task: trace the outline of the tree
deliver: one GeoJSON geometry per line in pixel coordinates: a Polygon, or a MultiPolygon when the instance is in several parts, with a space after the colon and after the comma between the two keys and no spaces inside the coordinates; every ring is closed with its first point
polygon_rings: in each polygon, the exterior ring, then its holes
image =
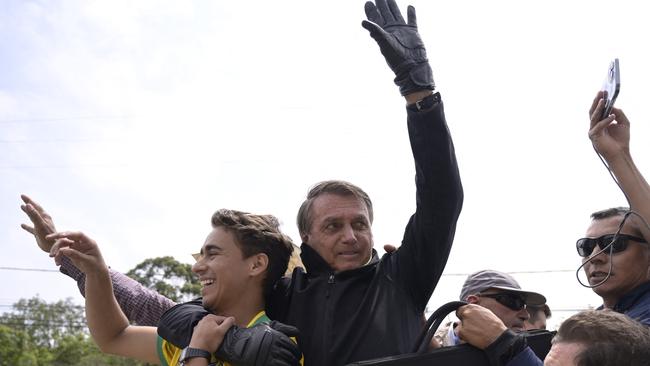
{"type": "Polygon", "coordinates": [[[75,305],[70,298],[52,303],[47,303],[38,296],[30,299],[22,299],[14,304],[11,311],[0,315],[0,366],[18,365],[25,366],[65,366],[69,365],[100,366],[144,366],[148,364],[124,358],[105,354],[99,350],[90,337],[86,326],[83,306],[75,305]]]}
{"type": "Polygon", "coordinates": [[[170,256],[160,257],[147,259],[128,272],[127,275],[148,288],[154,290],[176,302],[180,302],[187,301],[200,296],[201,287],[196,275],[192,273],[190,264],[181,263],[170,256]]]}

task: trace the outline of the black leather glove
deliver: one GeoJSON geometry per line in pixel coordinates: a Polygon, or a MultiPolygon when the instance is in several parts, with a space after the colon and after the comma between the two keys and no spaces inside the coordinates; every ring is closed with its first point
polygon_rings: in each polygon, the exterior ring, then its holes
{"type": "Polygon", "coordinates": [[[269,324],[259,324],[250,328],[231,327],[225,335],[222,343],[216,353],[217,358],[238,366],[261,366],[265,365],[278,366],[291,366],[300,364],[301,352],[296,343],[288,337],[298,337],[297,328],[274,321],[269,324]]]}
{"type": "Polygon", "coordinates": [[[428,62],[424,45],[418,32],[414,7],[407,6],[408,23],[405,23],[395,0],[376,0],[376,5],[369,1],[365,5],[365,12],[369,21],[363,20],[362,26],[367,29],[378,44],[389,66],[396,75],[395,82],[399,87],[402,96],[423,90],[433,90],[435,86],[431,68],[428,62]]]}
{"type": "MultiPolygon", "coordinates": [[[[241,328],[234,326],[227,331],[220,347],[216,352],[217,358],[241,366],[268,365],[277,366],[289,366],[298,365],[301,357],[301,352],[296,343],[288,337],[298,337],[298,329],[273,320],[269,325],[262,324],[249,328],[241,328]]],[[[179,348],[184,348],[189,345],[195,325],[209,312],[203,308],[201,298],[186,303],[178,304],[165,312],[161,318],[158,327],[158,335],[179,348]]]]}

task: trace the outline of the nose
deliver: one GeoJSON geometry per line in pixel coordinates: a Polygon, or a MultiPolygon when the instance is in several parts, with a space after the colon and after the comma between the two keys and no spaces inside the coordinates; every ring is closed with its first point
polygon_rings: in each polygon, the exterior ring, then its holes
{"type": "Polygon", "coordinates": [[[517,316],[524,321],[528,320],[530,317],[530,315],[527,310],[525,306],[523,309],[519,310],[517,316]]]}
{"type": "Polygon", "coordinates": [[[350,225],[346,225],[342,233],[343,237],[343,243],[352,245],[357,243],[357,240],[354,228],[350,225]]]}
{"type": "Polygon", "coordinates": [[[191,268],[192,272],[196,274],[200,274],[204,269],[205,266],[204,265],[203,259],[200,258],[200,259],[195,262],[192,266],[191,268]]]}
{"type": "MultiPolygon", "coordinates": [[[[609,259],[609,254],[608,250],[607,250],[592,257],[590,257],[586,260],[590,263],[595,263],[599,264],[606,263],[609,259]]],[[[598,248],[594,248],[592,255],[595,253],[598,253],[601,249],[597,247],[598,248]]]]}

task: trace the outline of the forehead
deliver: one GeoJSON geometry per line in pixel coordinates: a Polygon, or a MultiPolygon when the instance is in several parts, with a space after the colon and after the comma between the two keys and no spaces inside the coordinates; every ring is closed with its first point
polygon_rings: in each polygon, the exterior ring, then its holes
{"type": "MultiPolygon", "coordinates": [[[[603,235],[616,233],[620,224],[623,219],[623,215],[618,215],[613,217],[609,217],[604,219],[592,220],[586,232],[586,236],[592,238],[599,237],[603,235]]],[[[639,236],[639,232],[638,228],[632,222],[631,218],[629,216],[620,232],[624,234],[639,236]]]]}
{"type": "Polygon", "coordinates": [[[216,227],[209,233],[203,245],[201,250],[204,251],[207,249],[215,248],[219,249],[223,251],[241,251],[239,247],[235,236],[232,231],[226,229],[222,227],[216,227]]]}
{"type": "Polygon", "coordinates": [[[334,218],[348,218],[362,216],[364,216],[367,220],[369,216],[368,209],[363,201],[352,195],[345,195],[329,194],[329,193],[318,196],[314,201],[311,208],[311,218],[313,222],[317,222],[334,218]]]}

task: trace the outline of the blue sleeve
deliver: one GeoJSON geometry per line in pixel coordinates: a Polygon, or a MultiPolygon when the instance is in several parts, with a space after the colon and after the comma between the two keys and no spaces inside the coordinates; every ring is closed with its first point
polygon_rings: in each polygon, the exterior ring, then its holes
{"type": "Polygon", "coordinates": [[[526,347],[524,350],[510,360],[505,366],[543,366],[543,361],[539,359],[535,353],[534,353],[530,347],[526,347]]]}

